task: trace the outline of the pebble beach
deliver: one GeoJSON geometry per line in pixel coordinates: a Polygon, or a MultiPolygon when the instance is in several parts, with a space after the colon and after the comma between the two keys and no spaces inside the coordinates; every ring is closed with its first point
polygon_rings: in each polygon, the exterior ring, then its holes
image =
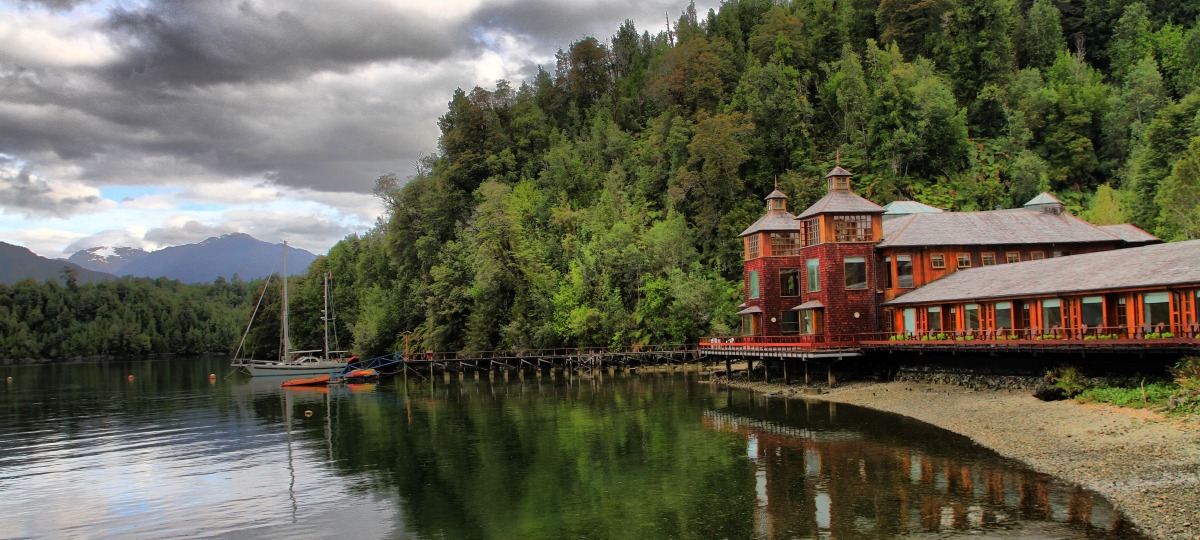
{"type": "Polygon", "coordinates": [[[818,395],[807,394],[801,387],[770,383],[735,381],[730,384],[771,395],[822,400],[855,405],[907,416],[971,438],[977,443],[1038,470],[1090,489],[1106,497],[1146,534],[1154,538],[1200,540],[1200,418],[1169,418],[1152,411],[1066,401],[1044,402],[1033,398],[1029,390],[977,390],[960,386],[910,382],[852,383],[818,395]]]}

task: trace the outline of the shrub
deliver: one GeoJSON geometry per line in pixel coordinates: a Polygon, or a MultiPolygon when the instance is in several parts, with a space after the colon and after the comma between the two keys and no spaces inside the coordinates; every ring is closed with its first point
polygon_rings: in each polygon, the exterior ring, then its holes
{"type": "Polygon", "coordinates": [[[1046,381],[1052,388],[1056,388],[1062,391],[1066,397],[1074,397],[1078,395],[1088,388],[1087,380],[1079,371],[1076,367],[1070,366],[1063,366],[1047,372],[1045,377],[1046,381]]]}
{"type": "Polygon", "coordinates": [[[1200,357],[1192,357],[1181,358],[1169,371],[1174,378],[1176,384],[1183,390],[1195,394],[1200,393],[1200,357]]]}

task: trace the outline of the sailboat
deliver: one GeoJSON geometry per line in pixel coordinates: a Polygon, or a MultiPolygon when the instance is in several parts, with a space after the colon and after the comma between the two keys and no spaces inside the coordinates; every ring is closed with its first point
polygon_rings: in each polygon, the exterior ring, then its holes
{"type": "Polygon", "coordinates": [[[329,323],[332,318],[329,299],[329,273],[325,273],[324,290],[324,308],[322,312],[322,320],[324,324],[324,347],[319,350],[293,350],[290,339],[288,313],[288,285],[286,259],[287,245],[286,240],[284,244],[280,354],[276,360],[260,360],[241,357],[247,336],[253,323],[253,314],[231,363],[232,367],[236,368],[252,376],[285,376],[298,377],[320,375],[327,375],[345,368],[348,360],[339,356],[347,351],[332,351],[329,347],[329,323]]]}

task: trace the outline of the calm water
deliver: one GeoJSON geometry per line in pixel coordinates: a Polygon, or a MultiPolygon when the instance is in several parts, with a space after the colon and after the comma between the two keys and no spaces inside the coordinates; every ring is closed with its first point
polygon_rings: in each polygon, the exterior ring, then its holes
{"type": "Polygon", "coordinates": [[[223,358],[0,368],[0,412],[0,537],[115,537],[396,538],[949,538],[967,536],[1026,538],[1132,538],[1129,525],[1100,497],[1027,470],[959,437],[914,421],[852,407],[765,398],[695,382],[695,374],[478,380],[390,381],[362,389],[281,390],[277,382],[230,377],[223,358]]]}

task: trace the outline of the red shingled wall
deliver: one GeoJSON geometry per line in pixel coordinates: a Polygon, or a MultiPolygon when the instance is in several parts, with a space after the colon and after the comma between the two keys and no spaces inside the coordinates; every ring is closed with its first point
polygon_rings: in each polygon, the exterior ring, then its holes
{"type": "MultiPolygon", "coordinates": [[[[781,336],[781,312],[792,308],[804,301],[799,297],[781,297],[779,271],[785,268],[802,268],[804,263],[802,257],[763,257],[744,262],[744,295],[747,307],[756,306],[763,310],[762,319],[763,336],[781,336]],[[750,299],[750,274],[752,270],[759,270],[759,287],[760,295],[758,299],[750,299]],[[773,317],[776,321],[772,322],[773,317]]],[[[800,288],[803,290],[803,280],[800,288]]]]}
{"type": "MultiPolygon", "coordinates": [[[[875,290],[871,285],[874,281],[877,267],[874,255],[874,243],[828,243],[804,248],[801,253],[801,259],[820,258],[820,271],[821,291],[813,293],[803,292],[805,302],[817,300],[824,304],[824,317],[825,333],[829,336],[877,332],[875,290]],[[863,257],[867,265],[868,288],[859,290],[846,290],[845,285],[845,272],[844,261],[845,257],[863,257]],[[853,316],[854,312],[860,313],[858,319],[853,316]]],[[[806,291],[808,276],[802,259],[802,290],[806,291]]]]}

